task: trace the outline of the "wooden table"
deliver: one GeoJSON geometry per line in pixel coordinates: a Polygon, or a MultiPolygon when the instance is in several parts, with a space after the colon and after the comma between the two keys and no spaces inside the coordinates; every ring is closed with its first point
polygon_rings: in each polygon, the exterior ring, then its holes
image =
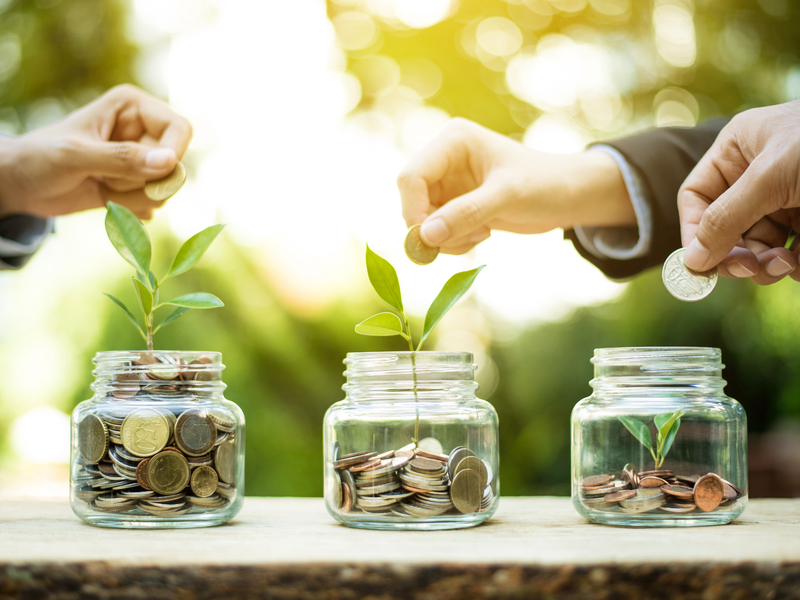
{"type": "Polygon", "coordinates": [[[588,524],[574,511],[568,498],[502,498],[499,511],[491,521],[472,529],[436,532],[395,532],[355,530],[338,525],[327,514],[320,498],[248,498],[241,513],[227,525],[206,529],[149,531],[105,529],[87,526],[73,515],[66,501],[0,501],[0,598],[134,598],[138,599],[251,598],[420,598],[673,598],[742,600],[800,598],[800,500],[753,500],[741,518],[728,526],[677,529],[629,529],[588,524]]]}

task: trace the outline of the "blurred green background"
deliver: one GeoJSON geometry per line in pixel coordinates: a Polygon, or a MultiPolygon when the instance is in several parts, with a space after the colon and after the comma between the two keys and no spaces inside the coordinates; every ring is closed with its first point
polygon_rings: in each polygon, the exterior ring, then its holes
{"type": "MultiPolygon", "coordinates": [[[[543,150],[564,151],[652,126],[691,125],[710,117],[792,99],[800,94],[800,28],[796,6],[787,0],[475,0],[449,1],[331,0],[303,2],[303,10],[331,20],[337,68],[349,93],[343,115],[386,143],[410,151],[432,136],[446,117],[463,116],[543,150]]],[[[483,394],[500,413],[503,494],[568,494],[570,409],[589,392],[593,348],[638,345],[702,345],[722,348],[728,394],[743,402],[750,420],[752,495],[800,495],[800,452],[796,425],[800,419],[800,319],[794,282],[763,288],[723,279],[708,300],[683,305],[664,292],[659,273],[650,271],[630,283],[611,300],[522,320],[485,311],[479,291],[449,318],[450,328],[466,330],[478,341],[483,394]]],[[[204,289],[224,299],[226,308],[189,315],[163,332],[157,347],[222,351],[229,398],[240,404],[247,417],[247,494],[319,496],[322,490],[321,423],[326,407],[342,398],[342,360],[348,351],[401,349],[396,340],[358,337],[352,325],[381,307],[366,285],[361,240],[346,240],[348,265],[322,262],[320,268],[356,272],[357,286],[340,290],[312,308],[282,287],[281,273],[253,249],[256,242],[228,231],[197,269],[175,281],[170,294],[204,289]]],[[[176,65],[160,65],[158,50],[170,46],[180,57],[180,38],[248,14],[247,2],[229,10],[220,2],[126,2],[122,0],[0,0],[0,132],[15,135],[52,121],[117,83],[134,82],[185,107],[208,101],[200,94],[176,93],[166,84],[176,65]],[[158,17],[167,11],[178,25],[159,29],[158,17]]],[[[58,235],[73,240],[79,227],[92,227],[91,244],[67,255],[45,248],[23,273],[0,275],[0,362],[8,376],[34,322],[38,333],[25,351],[25,378],[0,377],[0,486],[25,481],[32,492],[40,491],[24,460],[38,464],[36,477],[64,478],[66,472],[56,453],[33,459],[23,421],[26,409],[43,403],[66,412],[91,394],[91,358],[97,351],[140,347],[140,340],[121,315],[98,300],[100,290],[130,299],[127,269],[102,240],[101,215],[62,224],[58,235]],[[64,364],[46,400],[25,394],[56,362],[64,364]]],[[[266,77],[275,84],[253,104],[311,102],[294,88],[308,74],[290,64],[312,42],[300,34],[288,52],[285,82],[271,70],[282,56],[237,56],[253,78],[266,77]]],[[[187,228],[157,220],[151,230],[163,271],[187,228]]],[[[221,138],[204,137],[201,119],[194,152],[186,156],[190,174],[200,178],[221,138]]],[[[200,70],[182,74],[210,90],[219,84],[200,70]]],[[[533,280],[523,293],[534,297],[560,282],[533,280]]],[[[286,125],[299,140],[309,135],[307,116],[286,125]]],[[[251,203],[281,203],[285,199],[254,192],[251,203]]],[[[282,161],[312,161],[300,153],[277,151],[282,161]]],[[[271,252],[272,265],[290,259],[291,250],[271,252]]],[[[300,9],[285,26],[305,31],[300,9]]],[[[252,171],[245,178],[254,189],[269,187],[252,171]]],[[[331,197],[344,204],[348,196],[333,183],[331,197]]],[[[359,179],[361,165],[354,160],[346,177],[359,179]]],[[[256,150],[269,155],[271,140],[266,135],[256,150]]],[[[227,62],[224,40],[215,49],[227,62]]],[[[433,297],[443,278],[424,292],[433,297]]],[[[509,265],[523,258],[508,254],[509,265]]],[[[313,284],[302,293],[314,297],[313,284]]]]}

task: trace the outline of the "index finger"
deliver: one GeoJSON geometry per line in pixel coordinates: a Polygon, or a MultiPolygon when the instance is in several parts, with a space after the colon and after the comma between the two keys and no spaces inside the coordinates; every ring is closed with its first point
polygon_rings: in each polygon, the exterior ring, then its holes
{"type": "Polygon", "coordinates": [[[409,227],[423,222],[436,208],[435,203],[439,198],[431,198],[432,190],[441,189],[438,185],[455,163],[464,162],[468,155],[466,144],[459,132],[462,126],[456,121],[452,121],[442,132],[411,159],[397,176],[397,185],[400,193],[403,219],[409,227]]]}

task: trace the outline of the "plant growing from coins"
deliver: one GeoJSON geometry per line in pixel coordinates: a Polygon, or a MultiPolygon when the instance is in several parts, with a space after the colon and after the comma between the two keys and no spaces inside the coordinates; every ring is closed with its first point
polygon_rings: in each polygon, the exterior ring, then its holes
{"type": "Polygon", "coordinates": [[[113,202],[109,202],[105,223],[108,238],[118,252],[137,271],[131,280],[143,318],[144,326],[122,301],[110,294],[106,294],[125,314],[145,340],[148,350],[153,350],[153,337],[162,328],[178,319],[192,309],[207,309],[221,307],[225,304],[211,293],[199,292],[187,294],[171,300],[161,301],[161,287],[167,280],[183,273],[194,267],[225,225],[213,225],[194,235],[181,246],[167,274],[159,280],[150,268],[152,251],[151,243],[145,227],[131,211],[113,202]],[[156,311],[169,306],[177,307],[154,325],[156,311]]]}
{"type": "Polygon", "coordinates": [[[673,413],[662,413],[655,416],[654,421],[657,433],[656,446],[652,442],[652,437],[648,425],[641,421],[628,416],[620,416],[619,419],[628,430],[643,446],[649,450],[654,461],[656,470],[661,467],[672,445],[680,425],[680,418],[685,412],[680,410],[673,413]]]}
{"type": "MultiPolygon", "coordinates": [[[[420,339],[415,349],[408,318],[404,310],[399,282],[396,271],[389,262],[375,253],[367,245],[366,254],[366,263],[369,280],[378,296],[391,308],[393,312],[382,312],[368,318],[356,325],[355,331],[360,334],[370,336],[400,336],[407,341],[411,355],[412,368],[415,367],[415,352],[418,352],[434,328],[444,316],[469,289],[478,275],[485,265],[453,275],[445,284],[427,311],[420,339]]],[[[419,414],[417,411],[413,441],[416,447],[419,437],[419,414]]],[[[413,371],[415,400],[418,401],[416,383],[416,370],[413,371]]]]}

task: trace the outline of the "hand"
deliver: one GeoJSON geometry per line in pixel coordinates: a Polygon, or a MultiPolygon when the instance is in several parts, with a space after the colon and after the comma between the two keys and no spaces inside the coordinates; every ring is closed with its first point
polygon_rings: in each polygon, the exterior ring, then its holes
{"type": "Polygon", "coordinates": [[[142,219],[151,219],[153,210],[164,204],[147,199],[142,190],[146,181],[160,178],[169,174],[187,149],[192,133],[190,122],[175,113],[164,103],[127,84],[114,88],[90,104],[72,113],[60,122],[15,138],[0,139],[0,216],[22,213],[43,217],[67,214],[103,206],[110,200],[125,206],[142,219]]]}
{"type": "Polygon", "coordinates": [[[687,250],[684,258],[688,267],[704,272],[717,265],[722,275],[730,277],[750,277],[758,284],[771,284],[788,275],[800,282],[797,252],[784,248],[790,231],[800,232],[800,102],[794,102],[746,111],[736,116],[720,133],[713,145],[693,170],[682,186],[678,196],[682,241],[687,250]]]}
{"type": "Polygon", "coordinates": [[[636,219],[624,182],[614,161],[602,152],[591,152],[569,155],[552,155],[534,150],[464,119],[453,119],[443,132],[405,166],[397,180],[401,198],[403,217],[408,227],[422,223],[421,236],[425,243],[449,254],[463,254],[489,237],[492,229],[521,233],[542,233],[559,227],[635,225],[636,219]]]}

